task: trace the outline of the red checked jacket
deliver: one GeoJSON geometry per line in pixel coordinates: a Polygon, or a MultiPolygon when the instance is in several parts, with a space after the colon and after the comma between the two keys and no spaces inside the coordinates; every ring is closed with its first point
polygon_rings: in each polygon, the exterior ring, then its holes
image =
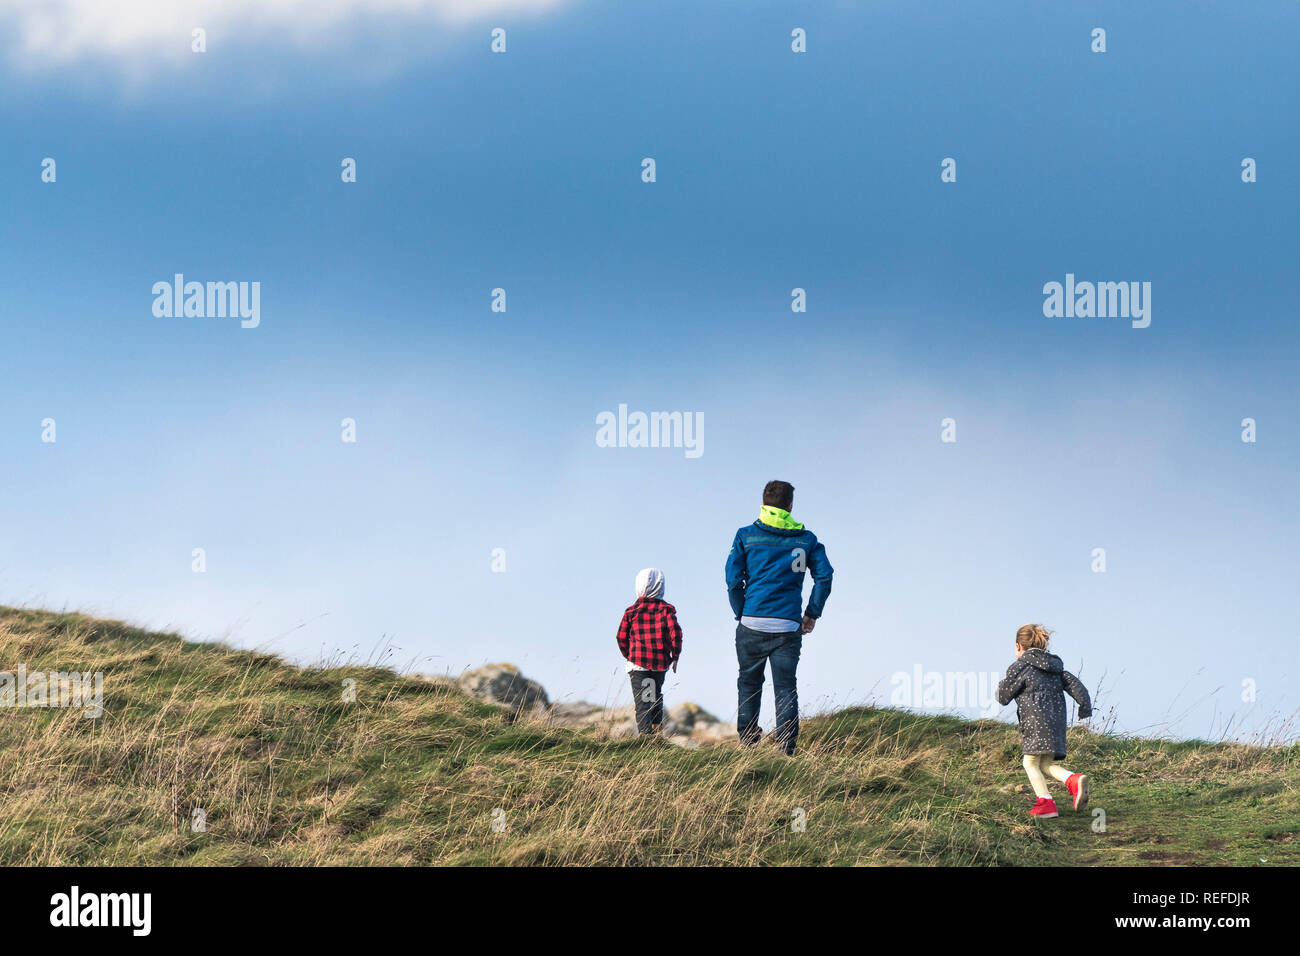
{"type": "Polygon", "coordinates": [[[678,623],[674,606],[657,598],[641,597],[624,612],[617,636],[618,646],[624,657],[635,665],[647,670],[666,671],[681,655],[682,631],[678,623]]]}

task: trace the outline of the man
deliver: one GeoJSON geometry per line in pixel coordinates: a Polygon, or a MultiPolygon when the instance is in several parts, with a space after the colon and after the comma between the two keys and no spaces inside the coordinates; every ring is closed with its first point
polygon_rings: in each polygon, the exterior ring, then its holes
{"type": "Polygon", "coordinates": [[[737,619],[736,646],[739,667],[737,724],[742,745],[756,745],[762,732],[757,723],[766,665],[770,659],[776,706],[776,739],[787,755],[793,755],[799,730],[796,673],[804,634],[811,633],[831,591],[833,570],[817,537],[791,517],[794,487],[785,481],[771,481],[764,487],[759,519],[737,531],[726,565],[726,578],[731,606],[737,619]],[[802,593],[805,569],[812,574],[814,585],[806,609],[802,609],[802,593]]]}

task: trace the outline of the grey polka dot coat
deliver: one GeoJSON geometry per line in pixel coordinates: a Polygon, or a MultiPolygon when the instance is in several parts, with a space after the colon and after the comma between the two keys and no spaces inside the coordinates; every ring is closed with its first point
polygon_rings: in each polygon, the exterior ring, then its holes
{"type": "Polygon", "coordinates": [[[996,692],[996,700],[1004,706],[1016,699],[1021,732],[1023,752],[1028,755],[1052,754],[1058,760],[1066,756],[1066,692],[1078,703],[1078,717],[1085,718],[1091,716],[1091,702],[1088,692],[1078,678],[1064,669],[1062,659],[1039,648],[1031,648],[1009,667],[996,692]]]}

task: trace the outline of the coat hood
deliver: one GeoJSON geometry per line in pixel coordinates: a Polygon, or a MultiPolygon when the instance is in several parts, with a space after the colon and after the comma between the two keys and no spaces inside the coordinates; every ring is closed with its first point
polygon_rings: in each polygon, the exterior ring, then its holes
{"type": "Polygon", "coordinates": [[[1024,652],[1021,660],[1046,673],[1053,674],[1060,674],[1064,672],[1063,662],[1058,656],[1051,654],[1042,648],[1030,648],[1024,652]]]}

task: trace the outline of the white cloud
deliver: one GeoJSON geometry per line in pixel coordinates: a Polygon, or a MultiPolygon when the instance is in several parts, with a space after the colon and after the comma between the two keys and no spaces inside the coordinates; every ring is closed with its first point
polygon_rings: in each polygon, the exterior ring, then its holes
{"type": "Polygon", "coordinates": [[[519,13],[541,13],[561,6],[567,0],[0,0],[0,40],[10,58],[31,69],[55,68],[87,61],[111,61],[135,74],[190,56],[191,31],[198,26],[207,30],[208,50],[214,51],[218,43],[236,46],[265,42],[304,48],[345,40],[352,29],[406,31],[423,24],[433,27],[462,24],[519,13]]]}

